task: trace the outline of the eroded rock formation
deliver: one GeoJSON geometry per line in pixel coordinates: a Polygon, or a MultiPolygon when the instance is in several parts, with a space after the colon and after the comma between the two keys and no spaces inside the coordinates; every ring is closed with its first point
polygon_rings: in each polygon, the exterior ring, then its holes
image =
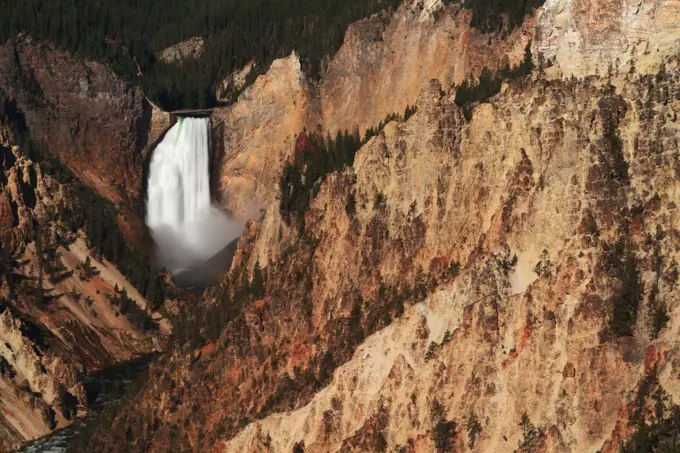
{"type": "Polygon", "coordinates": [[[92,436],[85,451],[128,452],[276,452],[377,451],[428,452],[442,447],[442,425],[452,438],[451,421],[456,423],[455,447],[460,451],[614,451],[631,432],[628,418],[642,380],[654,373],[671,398],[680,399],[678,372],[677,234],[679,77],[674,2],[583,2],[549,0],[520,29],[503,37],[483,35],[467,27],[469,12],[435,1],[408,2],[395,13],[375,16],[353,25],[318,85],[305,79],[296,56],[275,62],[232,106],[216,111],[214,119],[221,158],[217,177],[222,204],[244,221],[250,217],[229,276],[186,316],[180,343],[154,365],[148,386],[92,436]],[[279,213],[279,181],[284,164],[295,157],[296,138],[304,130],[326,134],[342,129],[365,128],[415,102],[418,111],[408,121],[392,120],[358,151],[352,166],[328,175],[312,199],[301,229],[292,228],[279,213]],[[473,108],[471,121],[455,103],[454,83],[487,67],[519,61],[529,40],[538,63],[539,51],[549,68],[504,85],[499,95],[473,108]],[[661,309],[668,315],[665,324],[655,314],[661,309]]]}
{"type": "Polygon", "coordinates": [[[19,37],[14,43],[9,42],[0,47],[0,86],[6,97],[12,99],[24,116],[27,128],[36,143],[43,142],[47,150],[56,156],[86,184],[115,203],[140,205],[141,199],[143,153],[149,144],[153,144],[164,131],[154,126],[166,116],[145,99],[141,91],[129,87],[103,64],[77,58],[46,43],[34,43],[28,38],[19,37]]]}
{"type": "MultiPolygon", "coordinates": [[[[130,302],[146,310],[146,301],[113,265],[88,249],[81,232],[73,233],[62,223],[55,219],[56,213],[68,202],[64,188],[56,181],[42,172],[40,164],[29,160],[15,143],[6,121],[7,117],[0,116],[2,162],[0,166],[0,267],[0,422],[0,451],[13,451],[30,440],[47,435],[53,430],[67,426],[86,413],[88,402],[81,381],[87,373],[146,354],[157,352],[164,347],[171,328],[166,320],[161,320],[157,331],[145,331],[121,311],[126,311],[112,300],[124,291],[130,302]],[[52,277],[43,271],[36,251],[38,235],[41,241],[62,237],[62,245],[49,245],[59,263],[59,271],[52,277]]],[[[47,250],[48,244],[42,244],[40,250],[47,250]]],[[[148,314],[160,319],[159,314],[148,314]]]]}
{"type": "MultiPolygon", "coordinates": [[[[116,417],[113,431],[100,430],[93,442],[113,451],[290,451],[303,444],[305,452],[346,451],[433,451],[437,412],[443,421],[456,421],[459,449],[471,440],[464,426],[473,412],[480,424],[473,451],[515,451],[524,437],[520,425],[524,412],[537,430],[532,447],[547,451],[615,451],[628,433],[628,412],[641,381],[654,371],[671,396],[677,398],[677,304],[674,289],[677,277],[677,159],[678,61],[672,59],[658,75],[576,80],[548,80],[539,74],[506,85],[498,96],[477,107],[469,123],[439,81],[430,81],[417,102],[418,112],[406,122],[393,121],[359,151],[352,167],[328,176],[310,205],[302,237],[282,240],[280,258],[268,264],[266,291],[225,327],[219,339],[197,350],[177,350],[151,371],[158,377],[135,403],[116,417]],[[657,332],[649,313],[657,306],[667,307],[670,321],[657,332]],[[158,426],[136,430],[124,446],[115,435],[129,426],[158,426]],[[354,209],[348,209],[348,196],[355,198],[354,209]]],[[[251,224],[241,242],[234,272],[242,272],[243,263],[261,262],[257,244],[275,244],[286,225],[273,208],[261,222],[251,224]]]]}

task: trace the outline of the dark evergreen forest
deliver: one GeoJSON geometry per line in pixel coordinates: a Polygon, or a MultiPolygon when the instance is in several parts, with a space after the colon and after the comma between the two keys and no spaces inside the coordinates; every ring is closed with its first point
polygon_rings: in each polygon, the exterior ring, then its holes
{"type": "Polygon", "coordinates": [[[22,31],[35,38],[46,39],[64,48],[107,63],[123,78],[140,86],[150,98],[169,110],[194,107],[207,107],[215,105],[215,85],[223,77],[254,59],[265,70],[274,59],[286,56],[294,50],[300,54],[306,71],[313,76],[318,75],[324,63],[325,56],[333,53],[341,46],[345,31],[350,23],[384,9],[397,6],[401,0],[89,0],[0,0],[0,40],[2,44],[22,31]],[[154,56],[158,51],[194,36],[203,36],[206,42],[204,54],[195,61],[178,66],[164,63],[154,56]]]}
{"type": "MultiPolygon", "coordinates": [[[[266,70],[273,60],[297,51],[308,74],[314,77],[319,75],[328,56],[333,54],[342,44],[345,31],[350,23],[384,9],[399,7],[401,0],[89,0],[0,0],[0,43],[15,38],[20,31],[36,38],[48,40],[64,48],[107,63],[124,79],[141,87],[150,98],[167,110],[210,107],[216,105],[215,86],[223,77],[254,59],[262,70],[266,70]],[[179,66],[161,61],[154,55],[165,48],[194,36],[202,36],[205,40],[205,51],[198,59],[179,66]]],[[[485,32],[495,32],[511,29],[521,24],[525,15],[533,12],[544,0],[445,0],[445,3],[461,3],[473,12],[472,25],[485,32]]]]}
{"type": "Polygon", "coordinates": [[[542,5],[545,0],[444,0],[444,4],[453,3],[461,4],[472,12],[471,25],[484,33],[501,32],[499,33],[507,32],[521,25],[526,15],[533,14],[534,10],[542,5]]]}
{"type": "Polygon", "coordinates": [[[297,138],[293,162],[286,162],[280,181],[281,196],[280,207],[280,213],[289,226],[294,220],[299,232],[303,232],[305,227],[304,213],[309,209],[310,202],[317,194],[321,184],[328,175],[345,167],[353,165],[355,155],[362,143],[358,130],[351,134],[347,130],[343,133],[339,132],[334,140],[329,136],[325,138],[319,134],[303,132],[297,138]]]}

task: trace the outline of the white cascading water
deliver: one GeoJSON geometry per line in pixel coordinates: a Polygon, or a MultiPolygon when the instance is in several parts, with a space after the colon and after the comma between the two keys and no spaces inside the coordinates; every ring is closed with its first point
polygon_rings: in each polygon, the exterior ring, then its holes
{"type": "Polygon", "coordinates": [[[158,247],[158,257],[162,264],[175,274],[191,270],[204,264],[224,248],[241,233],[241,226],[212,204],[210,190],[209,163],[209,139],[210,121],[206,118],[180,118],[176,124],[170,129],[155,150],[150,164],[147,195],[147,211],[146,222],[158,247]]]}

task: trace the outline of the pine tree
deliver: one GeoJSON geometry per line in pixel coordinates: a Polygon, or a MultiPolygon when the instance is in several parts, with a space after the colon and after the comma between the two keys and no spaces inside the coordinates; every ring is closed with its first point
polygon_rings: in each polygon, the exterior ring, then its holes
{"type": "Polygon", "coordinates": [[[433,424],[431,435],[438,453],[444,453],[454,451],[457,424],[453,421],[447,421],[445,415],[445,409],[436,398],[431,405],[431,420],[433,424]]]}
{"type": "Polygon", "coordinates": [[[519,76],[521,77],[532,74],[534,67],[533,59],[531,49],[531,40],[525,45],[524,58],[520,65],[519,76]]]}
{"type": "Polygon", "coordinates": [[[350,349],[352,349],[363,342],[364,338],[364,333],[362,323],[363,298],[359,295],[356,299],[349,317],[349,337],[350,349]]]}
{"type": "Polygon", "coordinates": [[[473,449],[479,434],[482,430],[482,426],[478,418],[474,412],[471,412],[468,418],[467,424],[468,438],[468,446],[471,450],[473,449]]]}
{"type": "Polygon", "coordinates": [[[254,269],[250,289],[252,296],[257,299],[264,297],[265,291],[265,284],[262,270],[260,266],[259,261],[257,261],[254,269]]]}
{"type": "Polygon", "coordinates": [[[522,416],[520,425],[522,429],[523,436],[518,445],[520,449],[526,453],[531,453],[537,451],[541,441],[540,437],[541,435],[540,431],[534,426],[526,412],[524,412],[522,416]]]}

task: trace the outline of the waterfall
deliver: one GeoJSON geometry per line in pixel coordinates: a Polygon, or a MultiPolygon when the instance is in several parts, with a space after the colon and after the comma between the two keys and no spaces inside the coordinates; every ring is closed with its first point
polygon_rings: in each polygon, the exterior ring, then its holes
{"type": "Polygon", "coordinates": [[[147,210],[146,221],[158,248],[158,258],[174,275],[201,266],[223,249],[241,233],[241,226],[212,204],[210,190],[209,163],[210,159],[209,144],[210,121],[206,118],[180,118],[176,124],[168,131],[162,141],[155,149],[150,163],[147,196],[147,210]]]}

